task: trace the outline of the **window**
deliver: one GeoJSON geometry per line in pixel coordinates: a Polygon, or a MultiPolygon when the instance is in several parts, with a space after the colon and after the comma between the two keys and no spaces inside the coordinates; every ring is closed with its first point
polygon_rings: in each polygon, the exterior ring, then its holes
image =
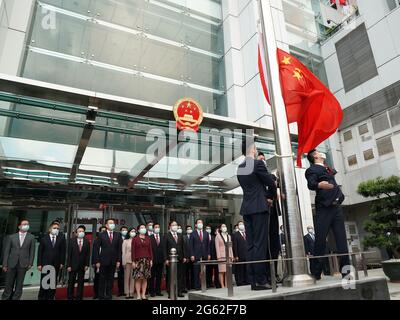
{"type": "Polygon", "coordinates": [[[343,133],[344,141],[348,141],[352,139],[352,132],[353,131],[349,130],[343,133]]]}
{"type": "Polygon", "coordinates": [[[398,7],[399,5],[400,7],[400,0],[386,0],[386,1],[389,11],[391,11],[398,7]]]}
{"type": "Polygon", "coordinates": [[[374,133],[376,134],[390,128],[389,120],[387,116],[387,114],[386,112],[376,117],[372,118],[372,124],[374,133]]]}
{"type": "Polygon", "coordinates": [[[388,136],[377,140],[377,147],[379,156],[384,156],[382,155],[388,154],[394,152],[393,145],[392,146],[391,136],[388,136]]]}
{"type": "Polygon", "coordinates": [[[351,166],[357,165],[357,159],[356,155],[351,155],[353,156],[349,156],[348,159],[348,165],[351,166]]]}
{"type": "Polygon", "coordinates": [[[369,149],[367,151],[366,149],[363,153],[365,162],[366,161],[373,159],[374,157],[373,149],[369,149]]]}
{"type": "Polygon", "coordinates": [[[367,123],[364,124],[359,126],[358,129],[360,135],[361,135],[365,134],[369,132],[367,123]]]}
{"type": "Polygon", "coordinates": [[[396,108],[389,111],[389,116],[391,124],[392,128],[393,127],[400,124],[400,107],[396,107],[396,108]]]}
{"type": "Polygon", "coordinates": [[[367,81],[378,75],[377,69],[370,43],[365,25],[366,24],[362,24],[339,41],[335,45],[344,84],[345,91],[348,92],[367,81]]]}

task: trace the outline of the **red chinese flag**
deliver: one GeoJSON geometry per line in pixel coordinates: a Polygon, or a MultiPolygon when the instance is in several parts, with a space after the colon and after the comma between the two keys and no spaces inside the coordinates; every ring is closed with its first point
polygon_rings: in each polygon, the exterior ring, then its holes
{"type": "Polygon", "coordinates": [[[278,48],[278,57],[280,72],[280,78],[283,98],[285,103],[288,123],[298,122],[298,143],[297,166],[301,168],[301,155],[313,149],[336,132],[343,118],[343,112],[339,103],[335,97],[321,81],[296,58],[282,50],[278,48]]]}

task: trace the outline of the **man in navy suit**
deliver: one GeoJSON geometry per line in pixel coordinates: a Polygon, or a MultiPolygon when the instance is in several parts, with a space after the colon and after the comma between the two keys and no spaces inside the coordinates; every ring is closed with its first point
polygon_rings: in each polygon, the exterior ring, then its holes
{"type": "MultiPolygon", "coordinates": [[[[195,263],[204,260],[210,260],[211,256],[210,255],[210,237],[209,233],[204,231],[203,228],[204,225],[202,219],[196,219],[196,230],[192,234],[190,241],[190,249],[191,261],[195,264],[193,265],[194,287],[195,290],[200,290],[200,265],[195,263]]],[[[205,274],[201,276],[206,276],[205,274]]]]}
{"type": "MultiPolygon", "coordinates": [[[[238,221],[238,228],[239,230],[232,235],[233,254],[235,262],[245,262],[247,255],[247,244],[245,226],[243,221],[238,221]]],[[[236,285],[239,286],[248,285],[247,274],[246,270],[247,268],[245,264],[236,265],[235,272],[235,277],[236,285]]]]}
{"type": "MultiPolygon", "coordinates": [[[[325,254],[326,244],[326,240],[329,230],[332,229],[334,234],[338,254],[343,254],[348,253],[348,249],[344,221],[341,204],[344,200],[344,196],[335,179],[337,171],[328,167],[324,164],[326,156],[314,149],[309,152],[307,157],[311,165],[306,171],[305,176],[308,182],[308,189],[316,191],[315,204],[316,209],[315,224],[315,256],[321,256],[325,254]]],[[[323,259],[316,259],[316,266],[314,275],[317,280],[321,279],[321,274],[323,266],[323,259]]],[[[350,264],[348,255],[340,257],[340,269],[343,277],[350,271],[344,272],[343,267],[350,264]]]]}
{"type": "Polygon", "coordinates": [[[310,270],[311,274],[315,274],[316,272],[316,260],[311,257],[315,255],[315,235],[314,230],[312,226],[307,226],[307,229],[308,233],[304,236],[304,240],[305,252],[308,257],[309,255],[310,261],[310,270]]]}
{"type": "Polygon", "coordinates": [[[107,231],[100,233],[96,241],[95,253],[94,255],[96,266],[100,271],[99,288],[99,299],[104,300],[112,300],[112,290],[114,278],[114,273],[119,269],[122,259],[122,235],[118,232],[114,232],[115,227],[115,223],[113,219],[107,219],[106,224],[107,231]]]}
{"type": "MultiPolygon", "coordinates": [[[[269,218],[270,210],[268,200],[272,201],[276,196],[276,185],[268,171],[263,161],[256,159],[257,151],[254,141],[247,143],[245,140],[242,146],[242,151],[246,158],[238,167],[237,176],[239,182],[243,190],[243,200],[240,213],[243,217],[246,231],[248,248],[248,261],[267,260],[269,232],[269,218]]],[[[248,275],[252,290],[264,290],[272,288],[268,283],[267,266],[265,263],[248,264],[248,275]]]]}

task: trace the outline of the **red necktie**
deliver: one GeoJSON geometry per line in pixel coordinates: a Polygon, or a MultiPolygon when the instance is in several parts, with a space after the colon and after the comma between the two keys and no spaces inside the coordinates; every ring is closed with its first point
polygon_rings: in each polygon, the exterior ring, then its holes
{"type": "Polygon", "coordinates": [[[79,240],[79,252],[83,251],[82,250],[82,240],[79,240]]]}
{"type": "Polygon", "coordinates": [[[175,232],[174,234],[174,238],[176,242],[177,244],[178,242],[178,238],[175,232]]]}
{"type": "Polygon", "coordinates": [[[203,235],[201,229],[200,231],[200,240],[202,243],[203,239],[203,235]]]}
{"type": "Polygon", "coordinates": [[[109,233],[110,242],[111,244],[113,240],[113,236],[112,232],[109,233]]]}

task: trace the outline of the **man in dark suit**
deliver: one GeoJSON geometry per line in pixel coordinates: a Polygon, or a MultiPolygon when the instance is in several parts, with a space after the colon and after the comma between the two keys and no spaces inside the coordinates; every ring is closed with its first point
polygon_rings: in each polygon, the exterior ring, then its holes
{"type": "Polygon", "coordinates": [[[151,276],[149,284],[149,292],[151,297],[160,296],[164,296],[161,292],[161,283],[163,275],[163,269],[165,261],[164,252],[164,237],[160,233],[160,226],[157,222],[154,226],[154,233],[150,236],[153,255],[153,264],[151,270],[151,276]]]}
{"type": "Polygon", "coordinates": [[[28,233],[29,227],[29,221],[23,218],[18,225],[19,232],[8,237],[5,245],[3,259],[3,270],[6,274],[5,281],[5,288],[2,296],[2,300],[20,300],[22,295],[24,278],[26,273],[33,265],[35,249],[35,239],[32,234],[28,233]]]}
{"type": "Polygon", "coordinates": [[[186,248],[186,257],[185,270],[186,290],[182,291],[185,293],[193,288],[194,288],[193,267],[193,263],[190,259],[190,239],[192,235],[193,231],[192,226],[188,225],[187,227],[186,225],[186,235],[184,236],[184,240],[186,248]]]}
{"type": "MultiPolygon", "coordinates": [[[[200,265],[195,263],[202,260],[210,260],[211,257],[210,252],[210,245],[209,234],[203,230],[203,219],[196,219],[196,230],[194,231],[190,240],[190,252],[191,260],[194,264],[193,266],[194,288],[196,290],[200,290],[201,288],[200,284],[200,265]]],[[[202,277],[207,275],[201,275],[202,277]]]]}
{"type": "Polygon", "coordinates": [[[39,300],[54,300],[55,296],[58,274],[65,264],[66,246],[66,240],[63,235],[59,235],[60,225],[57,223],[53,223],[49,228],[48,234],[41,239],[38,250],[37,265],[39,272],[41,272],[41,282],[38,297],[39,300]],[[46,270],[50,265],[50,282],[46,281],[47,277],[46,270]],[[51,273],[53,269],[55,273],[51,273]]]}
{"type": "MultiPolygon", "coordinates": [[[[276,185],[269,174],[263,161],[255,159],[257,152],[254,141],[247,143],[244,141],[242,148],[242,152],[246,157],[243,163],[238,166],[237,177],[243,191],[243,200],[240,213],[242,215],[245,224],[248,248],[248,261],[266,260],[267,256],[269,233],[269,206],[267,200],[268,195],[272,201],[276,195],[276,185]],[[269,191],[267,194],[267,187],[269,191]]],[[[264,290],[272,288],[268,282],[267,271],[267,264],[261,263],[248,265],[248,275],[252,290],[264,290]]]]}
{"type": "Polygon", "coordinates": [[[83,300],[84,278],[86,270],[88,270],[90,261],[90,246],[89,242],[85,237],[85,233],[86,229],[85,226],[79,226],[75,232],[75,237],[72,237],[69,242],[67,258],[67,269],[69,277],[68,281],[67,296],[68,300],[83,300]],[[74,288],[77,281],[77,285],[78,283],[76,298],[74,296],[74,288]]]}
{"type": "Polygon", "coordinates": [[[177,279],[178,297],[184,297],[183,292],[185,287],[184,278],[184,264],[186,263],[186,259],[187,253],[182,234],[177,233],[178,225],[176,221],[171,221],[169,225],[170,231],[166,234],[164,244],[164,256],[166,257],[167,275],[167,286],[168,296],[170,299],[170,257],[171,249],[175,248],[177,252],[175,253],[178,255],[177,272],[177,279]]]}
{"type": "Polygon", "coordinates": [[[311,274],[315,274],[316,272],[316,260],[311,257],[315,255],[315,235],[314,230],[312,226],[307,226],[307,230],[308,232],[304,237],[304,243],[306,255],[309,257],[310,266],[310,270],[311,274]]]}
{"type": "MultiPolygon", "coordinates": [[[[306,171],[305,176],[310,190],[316,191],[315,204],[316,209],[315,224],[315,256],[321,256],[325,254],[326,243],[326,239],[330,229],[332,229],[335,237],[337,250],[338,254],[343,254],[348,253],[348,249],[344,221],[341,204],[344,200],[344,196],[335,179],[337,171],[328,167],[324,164],[326,156],[314,149],[308,153],[307,157],[311,165],[306,171]]],[[[317,280],[321,279],[321,275],[323,267],[323,259],[316,259],[315,273],[313,274],[317,280]]],[[[350,264],[348,255],[340,257],[340,269],[343,277],[349,272],[344,272],[343,267],[350,264]]]]}
{"type": "Polygon", "coordinates": [[[101,226],[96,236],[96,238],[93,242],[92,247],[92,266],[94,271],[93,286],[93,299],[98,299],[99,295],[99,286],[100,272],[99,268],[96,267],[95,258],[95,251],[97,239],[99,234],[106,231],[107,230],[105,226],[101,226]]]}
{"type": "Polygon", "coordinates": [[[114,231],[115,227],[115,223],[114,219],[106,219],[106,231],[99,234],[96,242],[95,253],[95,259],[96,267],[100,269],[99,292],[99,299],[104,300],[112,300],[112,290],[114,278],[114,273],[119,269],[122,259],[122,237],[120,233],[114,231]]]}
{"type": "MultiPolygon", "coordinates": [[[[238,231],[232,235],[233,254],[235,262],[245,262],[247,257],[247,242],[246,237],[245,226],[243,221],[238,221],[238,227],[239,231],[238,231]]],[[[248,285],[247,272],[247,267],[245,264],[236,265],[235,273],[235,277],[236,285],[239,286],[248,285]]]]}

